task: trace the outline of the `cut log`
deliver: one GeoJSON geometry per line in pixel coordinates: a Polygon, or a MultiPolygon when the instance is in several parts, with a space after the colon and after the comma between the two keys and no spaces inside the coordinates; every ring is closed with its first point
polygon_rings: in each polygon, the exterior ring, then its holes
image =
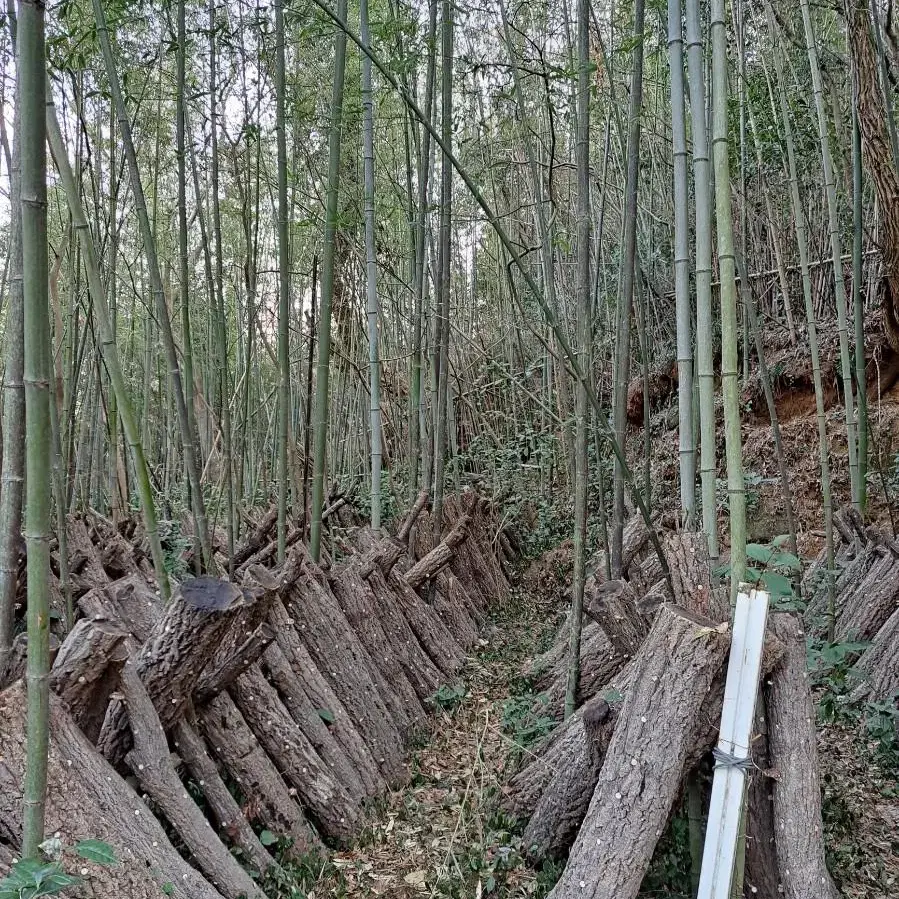
{"type": "Polygon", "coordinates": [[[50,688],[59,696],[75,723],[91,741],[95,741],[99,735],[111,693],[117,688],[121,667],[129,656],[125,643],[130,636],[116,624],[103,620],[84,618],[78,621],[61,646],[50,674],[50,688]]]}
{"type": "Polygon", "coordinates": [[[877,633],[868,649],[864,652],[859,661],[858,668],[864,675],[864,681],[859,692],[876,700],[883,700],[896,697],[899,692],[899,610],[897,610],[877,633]]]}
{"type": "Polygon", "coordinates": [[[132,576],[107,585],[93,589],[79,599],[78,604],[85,617],[104,619],[116,624],[133,635],[141,644],[148,639],[163,610],[158,592],[150,587],[141,577],[132,576]]]}
{"type": "MultiPolygon", "coordinates": [[[[0,673],[0,690],[17,680],[25,677],[27,661],[27,652],[28,644],[27,633],[23,631],[16,635],[6,659],[5,670],[0,673]]],[[[50,658],[52,664],[60,648],[60,640],[55,634],[51,634],[49,639],[50,645],[50,658]]]]}
{"type": "MultiPolygon", "coordinates": [[[[588,750],[586,731],[581,719],[591,702],[607,701],[611,706],[611,716],[602,728],[612,727],[620,709],[620,701],[628,692],[635,662],[631,661],[617,673],[613,681],[599,690],[595,698],[580,708],[554,731],[545,742],[530,755],[528,764],[512,777],[504,793],[503,807],[516,817],[527,819],[537,815],[538,804],[545,821],[534,825],[535,834],[529,851],[533,858],[542,850],[554,854],[560,854],[567,846],[563,833],[554,830],[561,822],[568,830],[569,841],[574,834],[572,830],[584,817],[598,778],[597,764],[587,764],[588,750]],[[536,839],[538,826],[544,839],[536,839]]],[[[714,745],[718,735],[726,675],[722,668],[703,700],[696,740],[686,753],[685,772],[695,769],[714,745]]],[[[766,673],[778,664],[783,655],[783,645],[772,637],[766,639],[762,670],[766,673]]]]}
{"type": "Polygon", "coordinates": [[[232,630],[243,638],[225,651],[220,650],[210,664],[206,667],[198,680],[194,693],[195,700],[200,703],[204,703],[231,685],[238,676],[259,660],[274,640],[274,631],[267,622],[261,622],[253,630],[245,631],[243,625],[236,625],[232,630]]]}
{"type": "Polygon", "coordinates": [[[337,573],[329,579],[329,585],[347,620],[371,659],[373,673],[379,683],[380,693],[402,733],[408,736],[416,729],[424,725],[427,715],[419,695],[407,675],[403,661],[407,648],[404,644],[405,634],[395,628],[394,615],[388,621],[381,617],[383,610],[368,581],[362,578],[356,565],[352,562],[347,565],[342,565],[337,573]]]}
{"type": "MultiPolygon", "coordinates": [[[[221,899],[221,893],[179,855],[146,805],[96,750],[71,719],[58,698],[50,694],[50,734],[46,826],[47,833],[58,833],[63,844],[71,846],[84,839],[99,839],[112,846],[119,865],[103,866],[78,861],[89,872],[85,875],[90,895],[126,899],[145,899],[167,892],[178,899],[221,899]]],[[[22,786],[25,768],[25,685],[17,683],[0,695],[0,829],[0,843],[21,847],[22,786]]]]}
{"type": "MultiPolygon", "coordinates": [[[[164,728],[169,728],[181,715],[194,686],[211,660],[234,618],[234,613],[255,600],[235,585],[215,578],[201,577],[182,582],[134,660],[135,668],[156,708],[164,728]]],[[[97,744],[98,748],[114,765],[121,761],[130,747],[130,731],[127,725],[127,712],[121,700],[113,699],[108,708],[97,744]]]]}
{"type": "Polygon", "coordinates": [[[631,658],[638,650],[649,630],[647,620],[637,607],[637,597],[628,583],[617,579],[598,584],[592,577],[585,590],[584,603],[584,610],[602,629],[617,652],[625,658],[631,658]]]}
{"type": "Polygon", "coordinates": [[[278,647],[293,671],[301,682],[304,690],[316,709],[330,717],[329,729],[350,760],[357,775],[364,787],[367,796],[379,795],[386,787],[386,783],[381,775],[373,754],[342,703],[314,662],[298,633],[280,598],[276,598],[269,610],[270,620],[278,647]]]}
{"type": "Polygon", "coordinates": [[[475,617],[475,606],[462,585],[451,571],[444,570],[437,576],[437,587],[432,606],[461,649],[466,649],[474,644],[478,638],[478,626],[475,617]]]}
{"type": "Polygon", "coordinates": [[[273,645],[267,650],[262,660],[262,668],[288,712],[331,774],[354,802],[359,804],[366,795],[366,789],[356,770],[331,732],[325,720],[332,717],[331,713],[314,705],[307,695],[300,680],[277,645],[273,645]]]}
{"type": "MultiPolygon", "coordinates": [[[[627,661],[614,647],[602,629],[597,627],[589,632],[585,629],[581,644],[580,661],[580,674],[577,703],[581,704],[592,696],[615,677],[627,661]]],[[[548,713],[560,720],[564,709],[564,701],[567,684],[567,663],[563,660],[556,666],[554,679],[546,689],[542,701],[548,713]]]]}
{"type": "Polygon", "coordinates": [[[265,899],[263,893],[222,843],[182,784],[171,762],[168,745],[161,721],[137,671],[137,663],[129,662],[124,665],[121,676],[121,684],[128,710],[128,718],[132,735],[132,747],[127,755],[127,761],[142,787],[179,835],[205,875],[227,899],[265,899]]]}
{"type": "Polygon", "coordinates": [[[635,899],[678,792],[688,753],[697,740],[702,704],[714,679],[720,675],[728,649],[727,629],[716,629],[710,622],[675,606],[662,605],[655,622],[634,663],[634,678],[626,697],[586,817],[570,855],[566,869],[550,896],[554,899],[635,899]]]}
{"type": "Polygon", "coordinates": [[[774,830],[774,822],[772,798],[771,765],[768,743],[767,711],[765,707],[764,696],[760,694],[757,704],[752,751],[753,767],[749,775],[749,785],[747,793],[746,837],[744,894],[749,899],[779,899],[779,882],[774,830]]]}
{"type": "Polygon", "coordinates": [[[779,773],[773,781],[773,804],[775,843],[782,894],[787,899],[836,899],[838,894],[825,865],[820,789],[815,732],[815,713],[807,678],[805,641],[801,624],[794,616],[779,614],[772,617],[772,630],[785,647],[784,657],[772,675],[766,693],[769,744],[772,767],[779,773]]]}
{"type": "Polygon", "coordinates": [[[862,579],[853,584],[853,589],[842,595],[836,631],[840,638],[864,641],[870,641],[899,607],[899,561],[891,548],[882,545],[877,548],[878,556],[862,579]]]}
{"type": "Polygon", "coordinates": [[[258,666],[254,665],[236,681],[229,691],[244,719],[283,777],[296,791],[308,813],[313,816],[322,833],[337,841],[345,841],[351,837],[360,818],[360,809],[317,754],[303,732],[290,715],[273,688],[266,680],[258,666]]]}
{"type": "MultiPolygon", "coordinates": [[[[400,778],[403,774],[402,755],[403,740],[384,701],[372,671],[373,664],[328,587],[323,574],[315,565],[307,564],[303,569],[299,582],[282,598],[286,609],[316,666],[350,715],[359,732],[365,740],[382,773],[389,782],[400,778]]],[[[295,550],[298,554],[306,551],[299,545],[295,550]]]]}
{"type": "Polygon", "coordinates": [[[200,786],[213,817],[220,829],[226,833],[235,847],[240,850],[242,860],[251,870],[261,874],[276,866],[275,860],[262,845],[243,813],[240,807],[223,781],[213,760],[208,754],[203,741],[191,724],[182,718],[173,729],[173,746],[188,769],[195,782],[200,786]]]}
{"type": "Polygon", "coordinates": [[[438,545],[423,557],[404,574],[405,579],[414,589],[418,589],[421,585],[432,578],[450,562],[454,556],[456,549],[467,538],[470,519],[464,514],[438,545]]]}
{"type": "Polygon", "coordinates": [[[244,542],[235,549],[231,562],[235,569],[240,567],[269,543],[269,536],[278,519],[278,510],[277,505],[273,505],[268,511],[257,523],[244,542]]]}
{"type": "Polygon", "coordinates": [[[198,711],[200,726],[213,752],[241,792],[245,817],[292,841],[292,852],[298,856],[321,849],[321,843],[278,771],[261,746],[228,693],[224,692],[213,698],[205,708],[198,711]]]}
{"type": "Polygon", "coordinates": [[[570,758],[556,768],[550,781],[546,785],[523,834],[523,844],[529,856],[535,859],[563,854],[571,844],[588,808],[617,719],[618,708],[614,708],[600,695],[585,704],[579,716],[584,738],[572,741],[569,745],[573,751],[570,758]]]}
{"type": "Polygon", "coordinates": [[[444,606],[443,597],[434,607],[425,602],[407,583],[398,571],[392,571],[385,585],[382,579],[371,579],[373,587],[377,584],[385,603],[393,602],[401,613],[418,642],[432,664],[429,668],[431,676],[428,683],[438,683],[424,699],[429,698],[440,684],[457,673],[465,662],[465,652],[437,612],[437,605],[444,606]]]}

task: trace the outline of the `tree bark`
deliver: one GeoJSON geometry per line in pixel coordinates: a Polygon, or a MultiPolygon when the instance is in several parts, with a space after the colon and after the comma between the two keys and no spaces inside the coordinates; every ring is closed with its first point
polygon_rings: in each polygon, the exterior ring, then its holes
{"type": "Polygon", "coordinates": [[[255,820],[278,836],[286,837],[292,841],[292,849],[298,856],[321,849],[321,843],[275,766],[258,741],[227,692],[217,695],[204,709],[198,711],[200,726],[212,750],[239,789],[244,801],[244,815],[250,820],[255,820]]]}
{"type": "Polygon", "coordinates": [[[95,741],[99,734],[111,694],[117,687],[122,664],[127,660],[128,654],[126,643],[128,636],[118,625],[107,621],[84,618],[79,620],[63,642],[50,673],[50,687],[60,698],[75,723],[91,741],[95,741]]]}
{"type": "Polygon", "coordinates": [[[305,735],[284,706],[273,687],[268,683],[257,666],[253,666],[236,681],[229,691],[245,720],[286,781],[294,788],[324,834],[338,841],[348,840],[352,835],[359,820],[361,810],[324,764],[305,735]]]}
{"type": "MultiPolygon", "coordinates": [[[[59,834],[63,844],[71,846],[83,839],[99,839],[111,845],[120,864],[113,866],[98,866],[79,860],[79,864],[88,869],[87,880],[94,895],[138,899],[159,895],[166,884],[176,899],[221,899],[222,894],[180,856],[147,806],[96,750],[73,722],[59,699],[51,695],[49,777],[46,831],[59,834]]],[[[0,695],[0,744],[4,747],[0,762],[0,840],[18,848],[21,844],[21,808],[24,767],[24,687],[17,683],[0,695]]]]}
{"type": "Polygon", "coordinates": [[[771,624],[773,632],[786,647],[783,660],[770,679],[766,694],[771,765],[779,774],[773,781],[773,802],[775,845],[780,876],[781,894],[786,899],[836,899],[838,894],[825,865],[820,787],[815,732],[815,712],[808,686],[804,634],[799,620],[789,615],[774,615],[771,624]]]}
{"type": "MultiPolygon", "coordinates": [[[[193,687],[210,661],[240,609],[253,600],[233,584],[210,577],[187,580],[181,584],[134,661],[135,668],[156,708],[165,729],[169,728],[179,717],[190,697],[193,687]]],[[[120,762],[130,747],[130,732],[127,726],[127,713],[121,700],[114,699],[108,709],[97,745],[99,750],[114,764],[120,762]]]]}
{"type": "Polygon", "coordinates": [[[172,764],[164,730],[153,703],[142,682],[135,663],[126,663],[122,671],[121,684],[128,710],[128,716],[134,744],[127,755],[127,761],[144,791],[150,796],[185,843],[190,853],[211,882],[229,899],[264,899],[264,894],[223,845],[200,810],[187,793],[172,764]]]}
{"type": "Polygon", "coordinates": [[[214,762],[208,754],[203,741],[194,728],[187,720],[181,719],[173,730],[173,745],[195,781],[201,788],[212,815],[219,827],[242,852],[245,863],[258,873],[264,874],[277,863],[262,845],[227,786],[222,779],[214,762]]]}
{"type": "Polygon", "coordinates": [[[624,702],[589,808],[561,879],[550,894],[553,899],[633,899],[637,893],[678,792],[687,757],[702,726],[701,713],[704,699],[715,678],[719,676],[727,654],[729,635],[712,627],[709,622],[674,606],[664,604],[634,664],[634,678],[624,702]]]}

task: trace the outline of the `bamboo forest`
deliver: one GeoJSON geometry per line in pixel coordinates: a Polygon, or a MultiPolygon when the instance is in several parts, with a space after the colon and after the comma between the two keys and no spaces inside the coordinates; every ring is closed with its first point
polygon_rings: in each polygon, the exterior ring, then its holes
{"type": "Polygon", "coordinates": [[[238,0],[5,0],[0,30],[0,899],[58,895],[78,899],[638,899],[888,899],[899,894],[899,14],[889,0],[238,0]]]}

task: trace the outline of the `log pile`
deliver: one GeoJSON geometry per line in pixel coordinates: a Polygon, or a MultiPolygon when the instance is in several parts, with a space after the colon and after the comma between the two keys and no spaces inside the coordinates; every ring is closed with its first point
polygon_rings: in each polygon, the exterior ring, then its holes
{"type": "MultiPolygon", "coordinates": [[[[504,811],[524,822],[524,846],[532,859],[568,856],[566,868],[551,894],[552,899],[635,899],[658,843],[690,782],[699,785],[706,806],[710,787],[711,751],[717,741],[730,641],[729,604],[725,590],[714,586],[703,538],[690,534],[671,534],[664,541],[674,596],[665,595],[654,579],[650,557],[633,551],[623,580],[606,581],[600,564],[588,582],[586,597],[581,706],[525,758],[506,783],[501,801],[504,811]]],[[[748,800],[745,895],[762,899],[831,897],[837,895],[824,864],[820,799],[813,713],[806,675],[801,619],[790,613],[771,613],[766,641],[748,800]]],[[[535,686],[547,691],[553,711],[561,713],[554,694],[565,670],[566,627],[554,647],[528,668],[535,686]]]]}
{"type": "MultiPolygon", "coordinates": [[[[508,595],[496,523],[487,504],[473,492],[446,502],[442,533],[436,534],[422,496],[394,537],[359,528],[346,557],[326,568],[313,563],[300,539],[293,540],[284,565],[269,568],[259,562],[275,557],[269,541],[272,515],[264,515],[239,553],[234,582],[208,577],[184,579],[163,606],[141,547],[113,538],[105,520],[73,519],[73,588],[81,617],[59,647],[52,673],[50,784],[47,827],[69,847],[85,837],[106,840],[122,864],[87,873],[95,895],[143,897],[163,891],[175,896],[262,899],[258,879],[277,863],[258,835],[263,830],[290,841],[290,852],[301,855],[344,843],[361,829],[367,802],[407,778],[406,749],[411,738],[428,727],[432,696],[459,671],[488,608],[508,595]],[[195,802],[187,782],[203,797],[195,802]]],[[[19,847],[24,763],[24,687],[14,678],[0,695],[0,873],[19,847]]]]}
{"type": "MultiPolygon", "coordinates": [[[[876,701],[893,700],[899,703],[899,542],[884,532],[864,524],[857,512],[850,508],[834,516],[835,536],[839,535],[839,543],[834,553],[835,640],[866,644],[866,648],[859,653],[854,667],[862,676],[855,692],[855,698],[876,701]]],[[[823,551],[807,571],[803,580],[803,598],[806,603],[805,622],[809,632],[822,636],[827,632],[829,609],[826,557],[823,551]]]]}

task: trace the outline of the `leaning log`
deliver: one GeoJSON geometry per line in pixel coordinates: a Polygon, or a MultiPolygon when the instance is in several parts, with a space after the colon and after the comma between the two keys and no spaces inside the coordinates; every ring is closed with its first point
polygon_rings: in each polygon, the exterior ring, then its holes
{"type": "Polygon", "coordinates": [[[387,787],[370,749],[346,709],[316,665],[306,646],[300,638],[293,621],[280,598],[276,598],[269,610],[269,620],[274,631],[277,646],[300,681],[305,692],[319,714],[330,719],[329,729],[345,753],[363,786],[367,796],[376,796],[387,787]]]}
{"type": "Polygon", "coordinates": [[[779,773],[772,783],[775,842],[782,896],[788,899],[836,899],[838,893],[825,866],[820,784],[819,780],[815,731],[815,712],[808,685],[806,649],[803,631],[799,620],[789,614],[773,615],[772,630],[785,646],[784,658],[772,675],[766,691],[769,746],[772,766],[779,773]]]}
{"type": "MultiPolygon", "coordinates": [[[[178,899],[221,899],[221,893],[179,855],[148,807],[95,749],[73,721],[58,698],[51,694],[46,832],[57,834],[64,845],[71,846],[84,839],[99,839],[112,846],[119,864],[112,866],[99,866],[79,860],[91,895],[124,899],[144,899],[167,892],[178,899]]],[[[25,771],[25,687],[20,681],[0,695],[0,836],[12,846],[21,846],[22,785],[25,771]]]]}
{"type": "MultiPolygon", "coordinates": [[[[135,668],[156,708],[164,728],[169,728],[180,716],[197,681],[210,661],[232,622],[234,613],[253,599],[234,584],[211,577],[202,577],[185,581],[180,585],[134,661],[135,668]]],[[[122,760],[130,747],[131,736],[127,723],[127,712],[121,700],[115,698],[109,705],[97,744],[98,749],[115,765],[122,760]]]]}
{"type": "Polygon", "coordinates": [[[584,604],[584,612],[600,626],[617,652],[627,659],[635,655],[649,630],[647,621],[638,607],[638,598],[628,583],[621,580],[614,580],[598,583],[592,578],[585,589],[584,604]]]}
{"type": "Polygon", "coordinates": [[[331,592],[338,602],[346,618],[372,662],[372,672],[378,682],[383,700],[391,711],[395,721],[405,735],[424,725],[426,713],[418,693],[410,680],[403,662],[405,652],[404,635],[393,627],[394,621],[382,619],[380,604],[371,589],[370,581],[363,579],[354,563],[342,566],[329,580],[331,592]]]}
{"type": "Polygon", "coordinates": [[[321,843],[275,766],[263,749],[228,693],[224,692],[213,698],[207,706],[197,712],[200,726],[212,751],[244,798],[243,814],[250,820],[291,841],[293,850],[298,856],[321,849],[321,843]]]}
{"type": "Polygon", "coordinates": [[[571,756],[553,769],[552,776],[537,803],[523,834],[523,844],[528,855],[535,859],[561,855],[571,844],[588,808],[618,716],[619,709],[610,704],[601,694],[584,705],[579,717],[583,731],[583,739],[574,739],[569,745],[571,756]]]}
{"type": "Polygon", "coordinates": [[[418,589],[421,585],[432,578],[453,559],[457,547],[466,539],[470,520],[467,515],[463,515],[437,546],[424,556],[404,574],[405,579],[414,589],[418,589]]]}
{"type": "Polygon", "coordinates": [[[315,706],[309,698],[300,679],[276,644],[267,650],[261,664],[268,680],[275,689],[282,702],[327,769],[354,802],[361,802],[366,795],[366,789],[356,770],[329,729],[324,717],[330,717],[330,713],[315,706]]]}
{"type": "Polygon", "coordinates": [[[863,675],[863,682],[858,692],[868,696],[875,700],[882,700],[895,697],[899,691],[899,608],[877,633],[867,650],[862,655],[857,666],[863,675]]]}
{"type": "Polygon", "coordinates": [[[132,747],[128,752],[126,758],[142,789],[149,796],[181,838],[190,853],[206,876],[227,899],[264,899],[263,893],[222,843],[199,808],[185,790],[171,762],[167,740],[160,719],[136,669],[136,664],[129,662],[123,666],[121,681],[132,737],[132,747]]]}
{"type": "Polygon", "coordinates": [[[275,860],[263,846],[250,825],[236,800],[222,779],[214,762],[207,752],[204,742],[195,729],[186,719],[181,719],[173,730],[173,745],[178,755],[187,767],[194,781],[202,791],[214,821],[240,851],[244,862],[255,872],[263,874],[276,865],[275,860]]]}
{"type": "MultiPolygon", "coordinates": [[[[328,587],[324,574],[308,561],[303,567],[299,582],[281,598],[286,610],[317,668],[325,678],[329,686],[351,716],[353,723],[367,744],[383,776],[390,782],[402,776],[402,738],[376,682],[383,680],[373,672],[373,664],[328,587]]],[[[296,553],[305,553],[304,547],[296,547],[296,553]]]]}
{"type": "Polygon", "coordinates": [[[696,741],[704,699],[714,679],[721,674],[728,648],[728,635],[725,628],[715,628],[710,621],[668,604],[662,606],[655,622],[634,663],[634,676],[614,731],[586,817],[570,855],[566,869],[550,896],[554,899],[635,899],[677,795],[688,753],[696,741]]]}
{"type": "Polygon", "coordinates": [[[318,755],[306,736],[288,712],[274,688],[267,681],[258,667],[254,665],[237,679],[229,691],[245,720],[285,780],[296,791],[309,814],[314,818],[322,832],[336,841],[343,841],[349,839],[359,821],[360,809],[318,755]]]}
{"type": "Polygon", "coordinates": [[[50,685],[68,710],[75,724],[93,741],[98,737],[111,694],[117,688],[121,667],[127,659],[129,635],[116,624],[108,621],[83,618],[78,621],[63,642],[50,673],[50,685]]]}

